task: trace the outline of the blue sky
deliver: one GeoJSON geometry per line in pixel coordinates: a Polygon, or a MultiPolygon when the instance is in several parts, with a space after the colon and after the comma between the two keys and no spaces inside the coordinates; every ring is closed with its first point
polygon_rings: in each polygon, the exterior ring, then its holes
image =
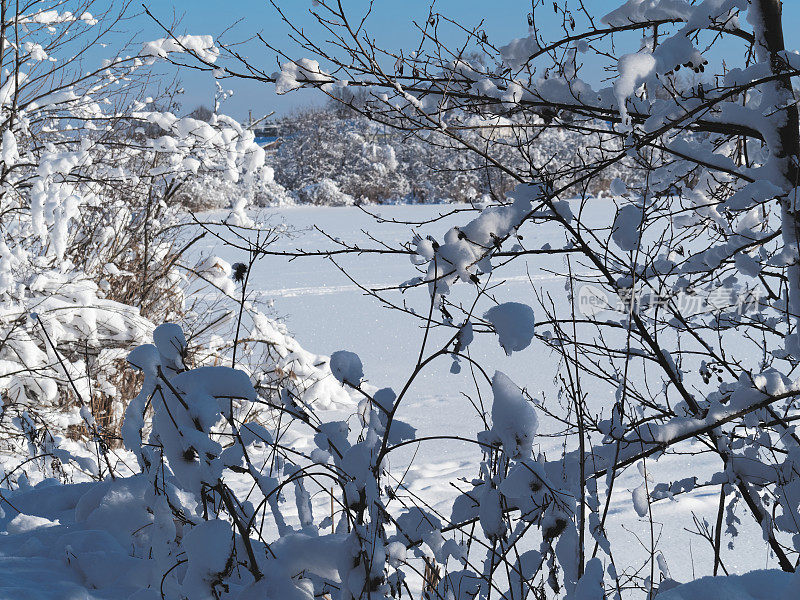
{"type": "MultiPolygon", "coordinates": [[[[166,23],[180,18],[178,31],[199,34],[211,34],[229,42],[246,40],[259,33],[277,47],[287,49],[290,55],[297,57],[306,55],[293,45],[287,34],[288,28],[267,0],[228,0],[227,4],[214,0],[143,0],[152,12],[166,23]]],[[[455,18],[464,25],[473,26],[481,22],[490,39],[500,43],[527,34],[527,15],[531,5],[530,0],[438,0],[435,7],[438,12],[455,18]]],[[[408,0],[402,1],[376,0],[372,14],[367,22],[367,31],[385,47],[410,49],[418,40],[413,21],[423,21],[428,15],[430,0],[408,0]]],[[[239,118],[246,118],[250,109],[256,117],[271,111],[282,113],[320,101],[320,95],[306,90],[277,97],[270,85],[227,82],[226,86],[236,92],[223,106],[223,110],[239,118]]],[[[187,111],[201,104],[212,105],[214,86],[211,75],[199,73],[183,73],[182,79],[186,92],[182,103],[187,111]]],[[[320,32],[309,12],[312,0],[278,0],[288,17],[311,33],[320,32]]],[[[276,57],[258,42],[243,45],[239,50],[268,72],[277,70],[276,57]]],[[[800,24],[800,0],[784,1],[784,24],[788,47],[797,47],[791,42],[800,24]]],[[[544,19],[541,29],[545,32],[552,31],[552,39],[557,39],[560,24],[547,1],[545,7],[537,10],[537,18],[544,19]]],[[[601,16],[622,4],[622,0],[589,0],[587,4],[596,16],[601,16]]],[[[156,25],[143,17],[140,34],[146,38],[163,37],[156,25]]],[[[717,51],[717,59],[726,58],[731,64],[739,63],[740,55],[733,46],[726,46],[717,51]]],[[[599,62],[595,64],[587,63],[587,78],[593,75],[595,85],[606,75],[599,62]]],[[[344,0],[343,5],[354,15],[361,15],[367,0],[344,0]]],[[[453,33],[449,41],[456,42],[464,37],[453,33]]],[[[584,21],[577,16],[579,25],[584,21]]],[[[567,4],[578,4],[573,0],[567,4]]]]}

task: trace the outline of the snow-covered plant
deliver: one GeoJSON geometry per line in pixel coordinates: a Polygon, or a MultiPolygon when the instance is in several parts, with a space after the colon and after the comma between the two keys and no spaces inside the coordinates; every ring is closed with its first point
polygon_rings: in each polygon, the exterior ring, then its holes
{"type": "Polygon", "coordinates": [[[289,190],[297,190],[300,202],[320,204],[352,204],[354,200],[382,201],[403,198],[408,195],[408,182],[395,156],[396,140],[386,140],[370,121],[354,115],[344,117],[331,110],[316,109],[303,111],[280,121],[281,135],[274,153],[268,157],[268,163],[274,167],[277,181],[289,190]]]}
{"type": "MultiPolygon", "coordinates": [[[[532,130],[528,152],[548,163],[553,178],[567,178],[590,157],[623,147],[604,121],[593,121],[591,134],[548,127],[540,115],[521,114],[510,117],[472,116],[465,120],[464,137],[470,146],[483,147],[490,142],[495,153],[494,159],[502,168],[457,143],[441,131],[402,127],[402,123],[394,123],[395,127],[373,122],[358,112],[366,110],[363,98],[357,102],[351,99],[357,109],[337,110],[333,108],[306,110],[280,120],[281,136],[266,161],[275,167],[277,181],[289,189],[298,191],[300,202],[342,204],[341,199],[320,197],[318,190],[331,187],[327,179],[349,196],[374,202],[399,201],[424,202],[478,202],[485,196],[500,198],[514,187],[515,180],[507,171],[523,172],[530,167],[526,155],[519,152],[514,135],[515,127],[532,130]],[[576,147],[584,149],[585,156],[575,152],[576,147]]],[[[632,183],[638,175],[627,156],[617,165],[610,166],[601,177],[577,188],[595,194],[607,192],[611,181],[617,178],[632,183]]]]}
{"type": "MultiPolygon", "coordinates": [[[[653,512],[675,498],[711,488],[719,496],[713,525],[697,520],[698,534],[709,542],[706,572],[718,574],[738,551],[766,550],[768,564],[793,572],[800,556],[800,444],[797,434],[800,340],[800,251],[797,198],[800,175],[800,131],[795,83],[800,71],[796,52],[786,50],[780,0],[629,0],[604,16],[584,2],[532,2],[527,36],[498,44],[482,30],[461,25],[432,10],[420,24],[420,43],[407,51],[386,50],[368,32],[369,20],[332,1],[319,0],[312,9],[330,42],[314,39],[308,28],[292,28],[310,58],[286,60],[280,71],[262,80],[275,83],[280,93],[307,86],[339,99],[381,126],[442,135],[517,181],[514,191],[436,239],[417,237],[391,251],[409,254],[420,273],[397,287],[427,286],[432,305],[405,311],[429,327],[451,328],[455,333],[442,352],[455,355],[454,373],[470,358],[461,352],[475,333],[495,332],[507,353],[524,348],[532,338],[561,357],[555,402],[536,397],[540,421],[546,417],[565,439],[561,456],[534,456],[529,445],[537,423],[524,396],[504,375],[489,377],[496,404],[485,416],[488,431],[474,440],[487,450],[478,476],[446,522],[426,513],[426,594],[441,597],[527,597],[540,582],[568,598],[597,599],[632,594],[650,598],[694,573],[670,573],[655,531],[653,512]],[[533,270],[539,255],[564,254],[565,299],[537,293],[534,332],[529,311],[503,303],[502,287],[494,286],[508,260],[529,258],[533,270]],[[644,561],[629,555],[610,535],[614,501],[623,496],[650,525],[644,561]],[[659,461],[685,454],[714,457],[713,472],[688,471],[680,481],[659,481],[659,461]],[[559,162],[538,151],[538,131],[566,131],[584,141],[573,146],[574,160],[559,162]],[[501,120],[511,135],[475,144],[470,136],[476,119],[501,120]],[[540,247],[527,241],[542,223],[559,226],[564,244],[540,247]],[[455,552],[442,532],[458,532],[472,540],[463,553],[455,552]],[[621,492],[618,480],[638,464],[637,488],[621,492]],[[456,286],[472,286],[475,303],[453,299],[456,286]],[[598,65],[617,71],[610,85],[597,82],[598,65]],[[589,221],[585,214],[602,201],[606,222],[589,221]],[[761,539],[741,539],[746,520],[761,532],[761,539]],[[347,101],[343,88],[365,89],[359,103],[347,101]],[[612,197],[597,199],[590,186],[603,183],[612,197]],[[445,31],[452,26],[465,42],[451,45],[445,31]],[[555,12],[558,27],[544,26],[543,11],[555,12]],[[474,315],[478,300],[499,306],[474,315]],[[504,157],[509,148],[523,159],[512,163],[504,157]],[[583,55],[592,56],[592,69],[583,68],[583,55]],[[714,51],[726,41],[724,62],[714,51]]],[[[398,398],[372,395],[357,456],[343,471],[371,478],[355,486],[363,517],[351,529],[353,555],[352,572],[339,590],[343,597],[387,594],[393,584],[391,564],[415,564],[384,544],[393,529],[404,529],[377,486],[387,435],[398,398]]],[[[213,66],[222,77],[266,72],[222,47],[228,59],[213,66]]],[[[354,357],[344,356],[340,380],[357,388],[361,375],[354,357]]],[[[210,67],[209,59],[195,52],[193,63],[210,67]]],[[[374,294],[394,307],[388,292],[374,294]]],[[[405,547],[418,547],[418,538],[408,538],[405,547]]],[[[370,251],[352,243],[353,254],[370,251]]]]}
{"type": "Polygon", "coordinates": [[[189,307],[184,298],[187,274],[179,259],[194,240],[182,238],[179,225],[184,219],[173,200],[177,191],[194,178],[214,176],[233,183],[264,179],[264,154],[249,131],[225,115],[213,115],[208,121],[174,116],[170,96],[149,98],[145,86],[154,60],[152,47],[126,48],[94,65],[85,57],[88,47],[110,36],[126,12],[106,7],[92,16],[93,2],[38,0],[20,5],[3,2],[0,29],[0,159],[0,387],[3,454],[29,450],[44,457],[45,473],[62,474],[70,456],[57,450],[72,443],[67,438],[90,438],[96,461],[78,465],[83,472],[99,478],[116,468],[109,457],[124,406],[134,387],[125,372],[125,353],[150,337],[154,322],[179,318],[189,307]]]}
{"type": "Polygon", "coordinates": [[[198,212],[225,209],[244,199],[247,206],[284,206],[296,203],[296,196],[275,180],[275,172],[273,167],[264,165],[257,177],[243,179],[235,182],[229,180],[217,173],[202,174],[186,181],[176,193],[175,201],[190,212],[198,212]]]}
{"type": "Polygon", "coordinates": [[[281,368],[294,374],[277,380],[278,395],[254,375],[224,365],[186,368],[188,345],[181,327],[166,323],[153,330],[153,343],[139,346],[127,357],[131,365],[144,374],[143,387],[127,408],[122,433],[125,446],[135,454],[146,482],[137,498],[151,515],[152,527],[135,541],[136,555],[146,559],[150,586],[158,585],[172,597],[217,598],[229,592],[239,598],[275,597],[313,598],[314,590],[326,590],[337,581],[336,572],[347,568],[348,560],[332,550],[344,541],[348,520],[343,516],[339,534],[321,538],[306,486],[306,477],[317,487],[319,476],[342,486],[354,484],[339,463],[328,465],[333,451],[341,459],[345,446],[332,450],[334,443],[346,444],[346,423],[323,424],[313,415],[323,401],[349,403],[349,396],[331,379],[326,359],[310,355],[291,343],[281,344],[281,333],[263,319],[257,320],[252,343],[261,342],[287,348],[281,368]],[[286,442],[299,424],[317,432],[322,449],[308,456],[286,442]],[[286,523],[281,504],[285,486],[293,487],[301,526],[298,530],[286,523]],[[263,535],[265,512],[270,511],[281,540],[276,545],[263,535]],[[260,503],[236,494],[241,493],[243,480],[259,492],[260,503]]]}

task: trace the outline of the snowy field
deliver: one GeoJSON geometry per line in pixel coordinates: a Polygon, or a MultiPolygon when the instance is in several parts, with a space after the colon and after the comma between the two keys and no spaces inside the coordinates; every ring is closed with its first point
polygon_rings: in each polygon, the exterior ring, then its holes
{"type": "MultiPolygon", "coordinates": [[[[338,267],[327,259],[266,257],[257,262],[251,277],[251,289],[260,300],[273,303],[273,309],[306,350],[327,355],[342,349],[358,353],[362,360],[369,385],[401,389],[414,367],[424,333],[419,320],[406,313],[388,308],[359,289],[393,287],[417,274],[406,256],[377,255],[338,257],[338,267]]],[[[127,598],[138,587],[137,561],[126,556],[124,538],[97,537],[97,529],[113,532],[148,516],[128,514],[126,499],[141,492],[141,478],[133,478],[104,499],[105,483],[86,496],[87,484],[5,493],[23,515],[6,514],[0,523],[9,532],[0,536],[0,600],[90,600],[127,598]]],[[[417,230],[409,225],[377,222],[358,208],[294,207],[261,211],[254,218],[288,225],[296,234],[273,245],[273,250],[318,250],[332,247],[332,242],[312,227],[317,226],[331,236],[373,248],[367,234],[393,245],[410,240],[414,231],[440,238],[447,229],[472,218],[462,212],[417,230]]],[[[461,374],[450,374],[451,360],[446,357],[431,365],[414,384],[398,416],[417,429],[417,438],[444,434],[472,439],[484,428],[466,394],[478,403],[490,396],[484,383],[478,399],[470,370],[463,364],[461,374]]],[[[475,478],[480,457],[474,446],[456,441],[431,441],[411,444],[391,458],[390,468],[401,493],[424,503],[444,520],[449,519],[455,484],[475,478]]],[[[717,486],[700,487],[676,501],[664,500],[653,504],[654,537],[672,577],[682,582],[709,571],[713,552],[707,541],[688,532],[695,518],[713,523],[718,501],[717,486]]],[[[552,409],[558,406],[557,389],[558,358],[536,340],[525,350],[506,357],[493,335],[482,335],[470,347],[472,357],[490,373],[500,369],[552,409]]],[[[650,525],[635,512],[631,491],[641,484],[641,474],[632,466],[617,480],[608,525],[613,547],[626,549],[624,556],[614,555],[619,568],[647,575],[650,525]]],[[[565,279],[550,272],[566,270],[562,258],[550,255],[507,264],[496,292],[503,300],[525,302],[537,309],[535,295],[550,297],[557,306],[566,307],[565,279]]],[[[723,551],[724,565],[733,574],[774,566],[748,516],[740,515],[742,523],[735,553],[723,551]]],[[[716,463],[698,464],[697,456],[671,456],[652,464],[651,475],[655,483],[682,479],[688,472],[702,477],[718,470],[716,463]]],[[[389,220],[421,221],[435,217],[450,206],[379,206],[370,210],[389,220]]],[[[534,449],[554,458],[563,451],[564,439],[551,434],[558,428],[540,415],[541,422],[534,449]]],[[[429,300],[427,288],[413,288],[404,293],[388,291],[385,298],[425,315],[429,300]]],[[[771,599],[788,579],[774,574],[767,580],[752,576],[744,581],[753,598],[771,599]]],[[[195,249],[199,257],[217,255],[232,263],[247,258],[231,248],[206,238],[195,249]]],[[[526,233],[527,247],[563,245],[554,227],[540,226],[526,233]]],[[[605,388],[590,392],[589,407],[608,412],[614,395],[605,388]]],[[[330,498],[324,490],[312,490],[315,514],[326,515],[330,510],[330,498]]],[[[325,420],[356,419],[354,405],[322,412],[325,420]]],[[[600,199],[591,208],[598,226],[607,222],[611,201],[600,199]]],[[[708,600],[705,587],[696,585],[679,598],[708,600]]],[[[469,286],[456,286],[452,298],[468,303],[472,300],[469,286]]],[[[450,333],[433,330],[427,346],[432,350],[450,333]]],[[[298,518],[289,491],[285,511],[291,522],[298,518]]],[[[151,589],[131,598],[138,600],[157,600],[160,596],[151,589]]],[[[419,581],[409,582],[417,598],[421,594],[419,581]]],[[[304,431],[292,430],[302,448],[304,431]]],[[[478,305],[477,315],[490,307],[478,305]]]]}
{"type": "MultiPolygon", "coordinates": [[[[329,354],[342,349],[356,352],[363,361],[366,380],[376,387],[400,389],[414,368],[423,336],[421,324],[410,315],[387,308],[361,290],[342,270],[366,289],[396,286],[418,274],[405,255],[345,255],[335,259],[341,270],[324,258],[262,258],[254,268],[252,284],[285,320],[290,331],[304,347],[316,353],[329,354]]],[[[282,240],[272,248],[289,251],[333,248],[333,243],[312,227],[319,227],[331,237],[366,247],[376,247],[367,235],[393,245],[411,240],[414,231],[440,239],[449,228],[471,220],[470,213],[456,214],[420,228],[393,222],[379,222],[358,208],[294,207],[264,211],[257,216],[276,223],[283,222],[297,230],[296,238],[282,240]]],[[[450,359],[442,358],[419,377],[398,416],[417,428],[417,437],[447,434],[473,438],[484,428],[465,394],[475,398],[474,383],[466,365],[458,375],[450,374],[450,359]]],[[[653,504],[657,548],[662,551],[673,577],[679,580],[693,579],[694,572],[707,572],[714,556],[709,542],[685,530],[694,529],[693,516],[713,524],[718,504],[718,487],[699,488],[675,501],[665,500],[653,504]]],[[[447,518],[455,491],[450,483],[457,478],[473,479],[480,456],[473,445],[451,442],[426,442],[393,459],[392,469],[416,493],[447,518]]],[[[525,350],[506,357],[494,336],[483,335],[470,346],[471,354],[488,372],[503,371],[540,401],[544,396],[549,407],[556,406],[558,357],[536,340],[525,350]]],[[[503,300],[531,304],[538,316],[536,293],[567,310],[566,278],[552,273],[567,271],[564,259],[556,254],[514,261],[499,271],[497,296],[503,300]]],[[[612,546],[630,548],[630,555],[615,558],[634,569],[646,562],[650,525],[635,513],[630,491],[641,484],[641,474],[632,466],[617,481],[610,512],[612,546]]],[[[749,515],[739,515],[742,522],[736,551],[722,557],[731,574],[763,569],[771,562],[749,515]]],[[[720,469],[716,461],[698,464],[706,455],[665,457],[649,465],[654,483],[676,481],[690,474],[710,475],[720,469]]],[[[387,221],[422,222],[450,211],[450,206],[422,205],[374,206],[367,210],[387,221]]],[[[555,225],[539,225],[526,229],[525,242],[527,248],[564,245],[555,225]]],[[[402,293],[393,290],[384,297],[425,315],[429,301],[427,288],[415,288],[402,293]]],[[[553,458],[563,451],[564,439],[548,436],[557,426],[542,419],[536,449],[553,458]]],[[[607,225],[614,213],[611,199],[600,199],[589,205],[588,219],[600,226],[607,225]]],[[[589,394],[589,407],[609,413],[614,391],[602,387],[589,394]]],[[[201,251],[219,255],[232,263],[246,258],[217,243],[209,243],[201,251]]],[[[455,286],[452,294],[466,304],[473,300],[468,285],[455,286]]],[[[434,332],[428,348],[435,348],[449,332],[434,332]]],[[[482,314],[490,306],[479,305],[475,313],[482,314]]],[[[573,272],[582,268],[573,262],[573,272]]]]}

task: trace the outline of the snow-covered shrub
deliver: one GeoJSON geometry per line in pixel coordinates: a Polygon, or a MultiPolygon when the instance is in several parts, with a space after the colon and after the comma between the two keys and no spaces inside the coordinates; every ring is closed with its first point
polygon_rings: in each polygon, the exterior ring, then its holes
{"type": "MultiPolygon", "coordinates": [[[[332,36],[327,43],[303,26],[292,29],[308,58],[284,61],[279,72],[260,78],[284,93],[307,86],[340,100],[372,124],[372,134],[390,128],[425,145],[465,153],[454,170],[507,176],[498,193],[465,174],[456,185],[488,203],[438,237],[412,235],[406,244],[377,244],[371,251],[409,254],[417,273],[396,288],[428,287],[429,303],[414,307],[378,290],[369,293],[418,320],[426,330],[451,330],[452,338],[434,351],[423,348],[412,379],[436,357],[451,355],[454,374],[468,361],[479,400],[489,384],[498,410],[478,409],[487,429],[474,440],[484,452],[475,479],[462,481],[449,518],[411,502],[418,531],[399,548],[386,545],[405,521],[388,509],[379,483],[395,409],[412,385],[399,394],[364,391],[362,421],[366,430],[341,458],[341,470],[355,479],[343,502],[361,513],[350,529],[353,559],[339,590],[342,598],[384,596],[402,585],[411,547],[426,567],[418,569],[425,596],[525,598],[535,594],[576,599],[679,597],[673,579],[696,578],[695,555],[680,577],[669,571],[656,514],[681,496],[708,506],[688,525],[706,545],[702,574],[720,574],[742,556],[761,553],[769,564],[793,573],[800,557],[800,444],[794,424],[800,416],[800,267],[799,232],[800,132],[796,88],[800,63],[785,42],[789,28],[779,0],[628,0],[607,14],[595,14],[588,3],[532,2],[524,37],[502,42],[431,10],[419,24],[420,42],[407,49],[386,48],[368,32],[370,12],[324,0],[311,12],[332,36]],[[552,388],[533,402],[563,442],[558,451],[538,454],[531,448],[542,419],[532,414],[528,395],[463,351],[475,334],[495,332],[509,353],[533,342],[560,358],[552,388]],[[537,320],[519,310],[509,324],[502,309],[474,315],[479,300],[503,306],[503,265],[528,260],[537,320]],[[619,502],[630,503],[643,528],[623,542],[613,532],[631,525],[617,522],[619,502]],[[566,294],[557,299],[531,273],[538,268],[544,278],[560,277],[566,294]],[[562,243],[537,244],[537,227],[556,227],[562,243]],[[686,466],[686,476],[675,481],[663,465],[672,460],[686,466]],[[563,267],[534,263],[537,256],[563,255],[563,267]],[[636,479],[630,490],[619,481],[626,476],[636,479]],[[596,74],[605,70],[613,75],[608,83],[596,74]],[[606,301],[584,308],[585,299],[606,301]]],[[[285,173],[304,182],[327,176],[349,191],[337,173],[356,154],[335,150],[285,173]]],[[[339,125],[332,119],[310,137],[285,144],[284,153],[298,158],[324,147],[339,125]]],[[[229,52],[230,72],[268,73],[240,54],[229,52]]],[[[409,179],[411,194],[445,189],[423,177],[409,179]]],[[[365,253],[364,246],[337,239],[337,252],[365,253]]],[[[391,143],[399,166],[405,164],[399,146],[386,134],[379,143],[391,143]]],[[[419,174],[434,164],[424,160],[414,167],[419,174]]],[[[445,178],[449,165],[436,163],[445,178]]]]}
{"type": "Polygon", "coordinates": [[[393,144],[383,140],[380,133],[364,120],[342,119],[331,111],[318,109],[301,112],[280,122],[282,137],[278,140],[277,149],[267,160],[274,167],[276,181],[286,188],[297,192],[301,202],[347,204],[346,195],[358,200],[365,199],[374,202],[404,198],[408,193],[408,184],[404,174],[400,169],[393,144]]]}
{"type": "Polygon", "coordinates": [[[189,309],[184,295],[187,273],[180,258],[192,242],[180,233],[181,214],[173,200],[177,191],[194,178],[218,177],[233,183],[263,177],[264,154],[248,130],[224,115],[213,115],[208,121],[176,116],[151,98],[140,99],[154,59],[149,55],[113,56],[93,66],[83,61],[86,46],[113,34],[113,11],[102,18],[86,17],[85,2],[38,0],[4,12],[7,27],[20,30],[19,55],[6,51],[2,57],[3,83],[0,93],[1,132],[0,213],[4,217],[0,233],[0,422],[4,432],[1,449],[25,459],[28,451],[58,459],[55,467],[43,459],[46,473],[60,474],[71,457],[58,449],[70,438],[89,439],[95,454],[93,465],[78,457],[76,465],[88,475],[100,477],[115,468],[108,456],[123,410],[136,384],[125,371],[125,353],[151,336],[154,322],[179,318],[189,309]]]}
{"type": "MultiPolygon", "coordinates": [[[[365,198],[372,202],[476,202],[489,195],[500,199],[515,186],[515,180],[508,173],[464,148],[439,131],[399,131],[373,123],[358,112],[366,110],[362,103],[349,110],[317,109],[302,111],[279,122],[282,134],[273,153],[266,160],[275,167],[277,181],[290,190],[297,190],[302,202],[314,202],[310,194],[301,190],[331,180],[343,192],[357,199],[365,198]]],[[[513,127],[542,127],[544,123],[538,115],[519,115],[498,124],[496,119],[472,117],[468,122],[470,129],[464,134],[471,145],[482,147],[491,142],[497,163],[520,174],[530,170],[530,160],[548,161],[557,185],[561,177],[567,177],[575,168],[601,153],[621,148],[616,137],[601,120],[592,124],[594,130],[590,144],[582,134],[556,129],[544,128],[532,139],[527,151],[532,157],[519,153],[514,146],[513,127]]],[[[611,179],[620,178],[633,183],[640,180],[632,160],[626,158],[618,165],[610,165],[602,178],[593,179],[584,186],[593,194],[607,192],[611,179]]]]}
{"type": "MultiPolygon", "coordinates": [[[[349,403],[350,399],[333,380],[325,362],[280,339],[281,332],[261,318],[256,326],[256,336],[292,351],[284,356],[283,368],[295,373],[276,382],[278,395],[262,383],[254,388],[252,375],[226,366],[205,366],[187,369],[184,360],[188,349],[182,329],[174,324],[160,325],[153,333],[154,344],[141,345],[127,357],[132,366],[145,374],[140,394],[128,405],[122,434],[126,447],[136,455],[145,482],[134,501],[146,511],[153,526],[135,540],[133,555],[145,561],[150,582],[157,582],[171,594],[190,598],[217,597],[225,592],[252,594],[283,590],[281,597],[312,597],[313,590],[328,589],[338,578],[337,552],[347,536],[341,533],[322,537],[312,513],[307,485],[317,485],[312,475],[303,472],[316,464],[298,448],[287,446],[281,440],[281,421],[318,431],[341,429],[341,424],[314,426],[312,415],[320,400],[349,403]],[[301,527],[297,529],[286,522],[281,505],[282,488],[290,484],[294,489],[301,527]],[[256,518],[262,518],[270,511],[281,540],[269,540],[257,533],[256,518]],[[262,501],[240,497],[242,477],[255,487],[262,501]],[[152,410],[149,434],[143,435],[147,410],[152,410]],[[303,388],[292,382],[312,380],[303,388]],[[253,416],[263,411],[261,422],[253,416]]],[[[326,437],[323,450],[315,460],[330,477],[335,471],[325,465],[331,446],[326,437]]]]}
{"type": "Polygon", "coordinates": [[[193,178],[181,187],[174,200],[191,212],[202,212],[227,208],[231,206],[231,201],[236,198],[239,188],[237,184],[215,176],[199,178],[193,178]]]}
{"type": "Polygon", "coordinates": [[[298,190],[298,197],[301,202],[322,205],[343,206],[354,205],[355,199],[351,196],[341,191],[335,181],[328,178],[323,178],[319,182],[306,185],[298,190]]]}
{"type": "Polygon", "coordinates": [[[199,212],[229,208],[244,199],[247,205],[263,207],[292,205],[297,202],[297,197],[275,181],[275,175],[272,167],[265,165],[254,175],[235,182],[226,179],[215,173],[204,174],[188,179],[175,194],[175,203],[192,212],[199,212]]]}

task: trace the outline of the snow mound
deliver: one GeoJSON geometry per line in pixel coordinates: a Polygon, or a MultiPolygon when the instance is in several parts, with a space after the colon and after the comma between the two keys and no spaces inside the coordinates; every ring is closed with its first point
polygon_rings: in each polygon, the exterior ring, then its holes
{"type": "Polygon", "coordinates": [[[19,513],[7,524],[7,530],[9,534],[22,534],[42,528],[57,526],[60,522],[34,515],[30,515],[23,513],[19,513]]]}
{"type": "Polygon", "coordinates": [[[705,577],[658,594],[659,600],[794,600],[800,596],[800,573],[791,574],[775,570],[760,570],[740,575],[733,575],[725,577],[705,577]]]}

